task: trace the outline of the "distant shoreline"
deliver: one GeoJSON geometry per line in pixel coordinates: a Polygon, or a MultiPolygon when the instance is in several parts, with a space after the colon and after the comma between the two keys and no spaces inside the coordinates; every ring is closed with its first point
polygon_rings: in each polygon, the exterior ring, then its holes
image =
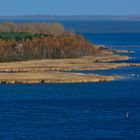
{"type": "Polygon", "coordinates": [[[128,20],[129,22],[129,20],[133,21],[131,20],[136,21],[140,21],[140,15],[122,16],[118,15],[114,16],[108,15],[67,15],[69,16],[63,15],[18,15],[16,16],[0,16],[0,18],[7,19],[20,19],[18,18],[23,19],[36,19],[40,18],[41,19],[56,20],[61,20],[59,19],[64,20],[128,20]]]}

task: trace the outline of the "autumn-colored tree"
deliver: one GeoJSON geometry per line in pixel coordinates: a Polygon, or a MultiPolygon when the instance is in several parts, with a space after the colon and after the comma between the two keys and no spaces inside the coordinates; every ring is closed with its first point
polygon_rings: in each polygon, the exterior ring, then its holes
{"type": "Polygon", "coordinates": [[[4,61],[23,60],[34,59],[55,58],[75,58],[83,56],[92,55],[102,55],[102,48],[98,48],[94,46],[91,42],[87,41],[83,36],[68,32],[64,32],[64,28],[61,24],[33,23],[25,23],[19,24],[7,22],[5,23],[1,23],[0,25],[0,30],[2,30],[2,32],[0,32],[0,61],[4,61]]]}

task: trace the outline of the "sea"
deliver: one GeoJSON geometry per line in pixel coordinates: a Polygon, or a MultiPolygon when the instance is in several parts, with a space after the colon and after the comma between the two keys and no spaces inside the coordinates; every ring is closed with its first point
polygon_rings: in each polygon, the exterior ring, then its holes
{"type": "MultiPolygon", "coordinates": [[[[108,70],[101,70],[77,71],[77,72],[108,75],[118,75],[122,77],[118,80],[115,80],[111,82],[84,83],[72,84],[16,84],[14,85],[10,84],[0,85],[0,140],[140,140],[140,67],[120,67],[120,68],[108,70]]],[[[134,51],[132,52],[121,54],[130,56],[129,60],[119,62],[134,63],[140,63],[140,21],[118,20],[114,21],[110,20],[71,20],[49,21],[46,19],[9,19],[6,21],[13,21],[18,23],[27,22],[59,22],[64,24],[66,30],[81,34],[88,40],[97,45],[102,45],[112,49],[127,50],[134,51]]],[[[0,23],[6,20],[4,19],[0,19],[0,23]]]]}

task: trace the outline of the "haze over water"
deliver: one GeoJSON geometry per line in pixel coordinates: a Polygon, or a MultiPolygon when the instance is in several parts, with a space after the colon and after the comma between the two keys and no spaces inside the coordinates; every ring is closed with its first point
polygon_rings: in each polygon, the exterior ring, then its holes
{"type": "MultiPolygon", "coordinates": [[[[108,75],[118,74],[119,75],[124,76],[122,79],[111,82],[93,83],[69,84],[53,84],[7,85],[0,85],[0,139],[25,139],[32,140],[37,139],[47,140],[45,139],[58,140],[76,140],[109,140],[140,140],[140,74],[140,67],[127,67],[125,68],[119,68],[114,70],[98,71],[82,71],[85,73],[96,73],[108,75]],[[128,111],[128,117],[125,115],[128,111]]],[[[131,63],[140,62],[140,58],[139,54],[140,50],[140,22],[124,21],[73,21],[60,21],[65,25],[66,29],[79,33],[81,33],[89,40],[96,44],[104,45],[111,48],[128,49],[136,52],[128,55],[133,57],[131,63]]],[[[29,20],[16,20],[16,22],[29,22],[29,20]]],[[[45,22],[45,20],[36,20],[34,21],[45,22]]]]}

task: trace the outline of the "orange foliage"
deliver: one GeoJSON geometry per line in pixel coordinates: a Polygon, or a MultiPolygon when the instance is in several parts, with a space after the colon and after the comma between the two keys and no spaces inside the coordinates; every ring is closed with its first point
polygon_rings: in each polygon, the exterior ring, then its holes
{"type": "Polygon", "coordinates": [[[14,40],[10,41],[0,40],[0,60],[2,61],[7,60],[9,61],[16,60],[36,59],[41,58],[39,59],[46,58],[68,58],[84,56],[89,55],[95,55],[96,51],[97,48],[91,43],[89,41],[85,40],[83,36],[74,34],[75,33],[68,33],[64,32],[64,33],[52,35],[47,37],[35,38],[29,39],[22,41],[16,41],[14,40]]]}

